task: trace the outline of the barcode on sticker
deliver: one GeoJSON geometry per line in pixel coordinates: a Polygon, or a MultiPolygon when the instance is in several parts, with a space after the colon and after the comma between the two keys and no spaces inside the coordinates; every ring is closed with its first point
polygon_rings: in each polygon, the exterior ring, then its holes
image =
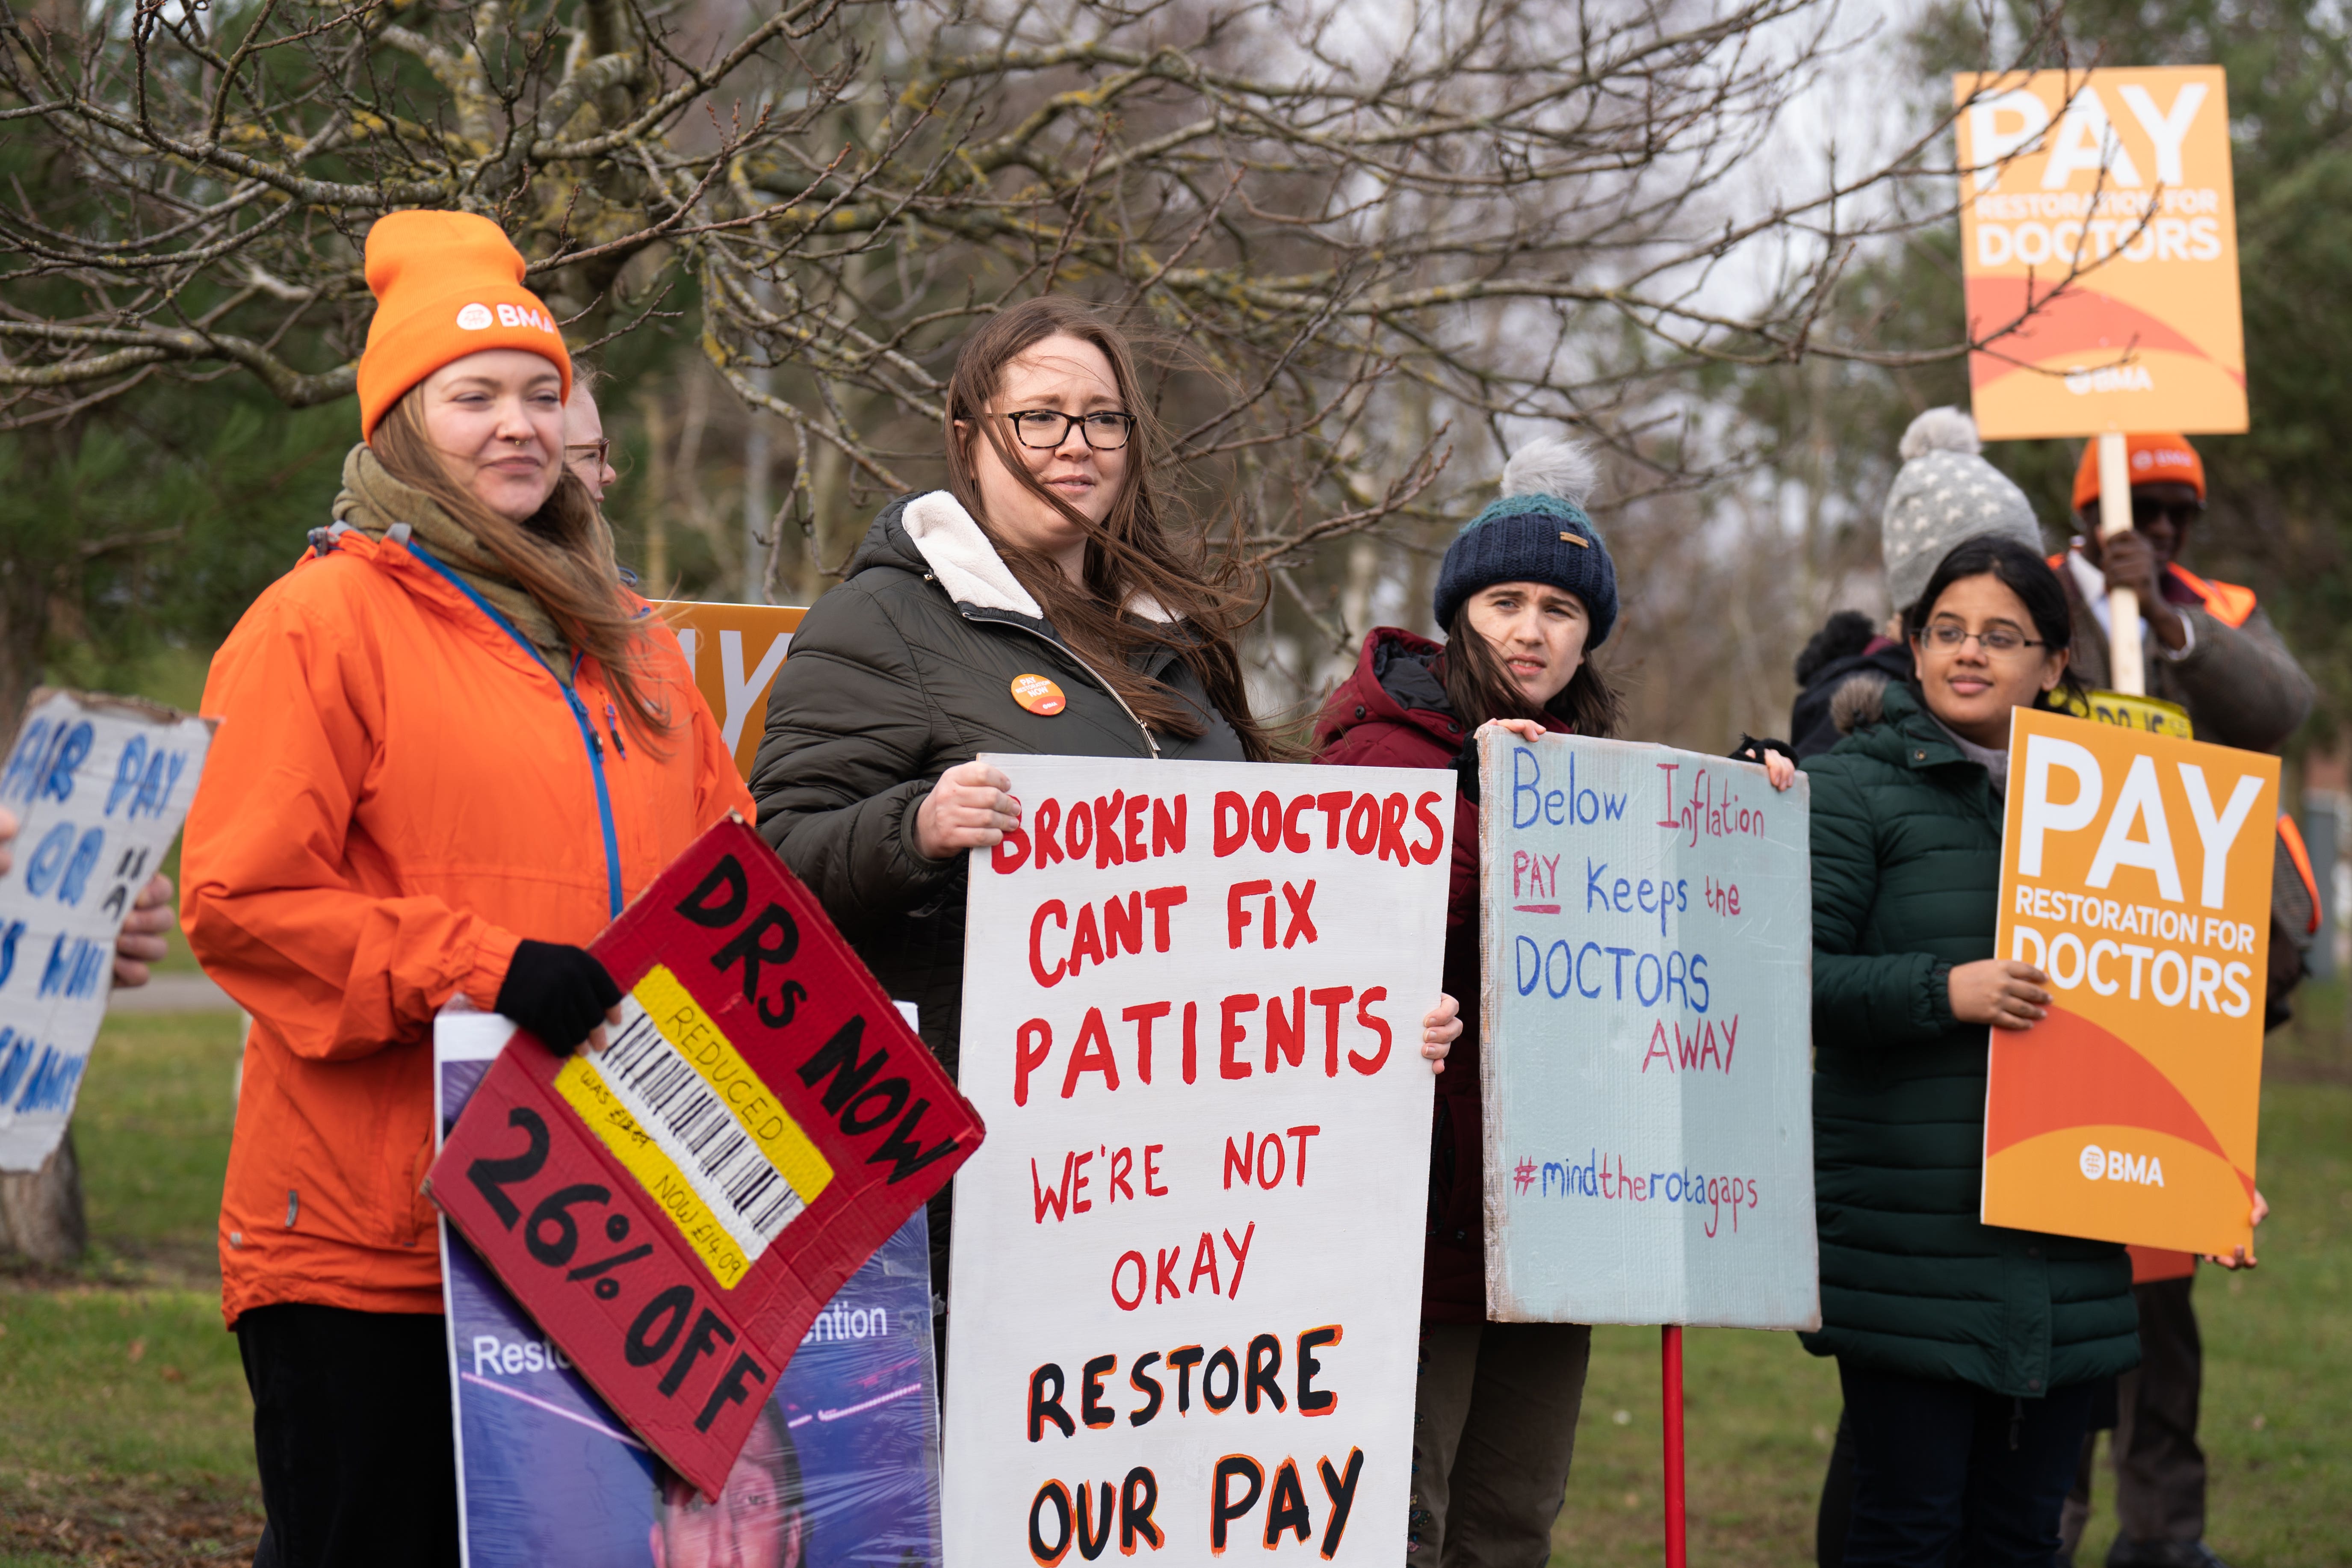
{"type": "MultiPolygon", "coordinates": [[[[740,1266],[748,1268],[833,1180],[831,1165],[670,971],[657,964],[623,998],[623,1021],[609,1050],[600,1057],[573,1058],[578,1076],[611,1097],[640,1139],[649,1140],[665,1159],[656,1163],[622,1156],[715,1267],[725,1249],[708,1247],[692,1233],[696,1221],[660,1190],[681,1178],[741,1253],[740,1266]]],[[[593,1124],[593,1097],[574,1103],[593,1124]]]]}
{"type": "Polygon", "coordinates": [[[604,1077],[680,1168],[747,1251],[756,1257],[806,1205],[735,1118],[717,1090],[684,1059],[632,997],[618,1040],[600,1066],[604,1077]]]}

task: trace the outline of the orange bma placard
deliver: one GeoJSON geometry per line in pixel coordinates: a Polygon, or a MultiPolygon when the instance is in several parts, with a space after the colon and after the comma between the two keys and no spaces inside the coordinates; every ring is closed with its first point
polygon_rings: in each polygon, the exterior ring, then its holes
{"type": "Polygon", "coordinates": [[[1957,75],[1961,242],[1969,331],[1973,341],[2001,333],[1970,359],[1973,416],[1985,439],[2069,437],[2158,429],[2215,433],[2244,432],[2248,416],[2225,79],[2220,66],[1957,75]]]}
{"type": "Polygon", "coordinates": [[[687,601],[656,601],[655,609],[677,633],[702,696],[721,725],[723,736],[740,773],[747,781],[764,730],[767,699],[805,610],[802,607],[687,601]]]}
{"type": "Polygon", "coordinates": [[[2046,1017],[2026,1031],[1991,1030],[1981,1216],[1986,1224],[2223,1256],[2251,1241],[2279,759],[2022,708],[2013,713],[1997,954],[2034,963],[2049,975],[2055,1002],[2046,1017]]]}

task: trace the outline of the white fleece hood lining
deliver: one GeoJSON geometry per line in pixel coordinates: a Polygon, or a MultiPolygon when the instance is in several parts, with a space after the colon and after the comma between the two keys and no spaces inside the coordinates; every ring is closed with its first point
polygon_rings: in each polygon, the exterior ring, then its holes
{"type": "MultiPolygon", "coordinates": [[[[1045,612],[1010,570],[977,522],[950,492],[936,489],[915,498],[901,513],[901,524],[937,579],[956,603],[987,610],[1013,613],[1044,621],[1045,612]]],[[[1149,594],[1131,593],[1127,606],[1129,612],[1163,624],[1173,619],[1149,594]]]]}

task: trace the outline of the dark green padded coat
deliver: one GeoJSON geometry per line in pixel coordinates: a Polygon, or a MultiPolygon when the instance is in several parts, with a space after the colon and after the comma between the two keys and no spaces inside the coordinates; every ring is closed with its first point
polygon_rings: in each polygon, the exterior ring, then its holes
{"type": "Polygon", "coordinates": [[[1195,739],[1148,731],[1059,638],[969,514],[947,491],[895,500],[877,516],[838,585],[822,596],[799,626],[773,686],[751,781],[761,834],[811,891],[892,998],[918,1004],[920,1034],[951,1073],[957,1070],[964,938],[966,857],[930,861],[916,847],[915,811],[942,773],[982,752],[1243,761],[1243,746],[1175,651],[1157,649],[1143,668],[1202,712],[1207,730],[1195,739]],[[1015,700],[1010,685],[1022,674],[1044,675],[1062,689],[1067,706],[1050,716],[1029,711],[1015,700]]]}
{"type": "Polygon", "coordinates": [[[1987,1226],[1979,1221],[1989,1029],[1954,1022],[1946,982],[1953,966],[1994,956],[2003,805],[1982,766],[1969,761],[1924,709],[1917,688],[1893,684],[1833,752],[1809,759],[1814,924],[1813,1102],[1822,1329],[1801,1337],[1813,1353],[1849,1356],[1879,1370],[1967,1384],[2025,1398],[2131,1368],[2139,1356],[2129,1265],[2121,1246],[1987,1226]]]}

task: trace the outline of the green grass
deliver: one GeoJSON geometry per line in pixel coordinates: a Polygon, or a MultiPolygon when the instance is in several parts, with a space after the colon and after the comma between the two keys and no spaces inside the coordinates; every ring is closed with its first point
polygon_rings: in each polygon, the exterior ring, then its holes
{"type": "MultiPolygon", "coordinates": [[[[2299,1080],[2265,1088],[2261,1156],[2262,1186],[2273,1213],[2258,1236],[2259,1269],[2241,1277],[2202,1268],[2195,1290],[2207,1360],[2200,1436],[2210,1466],[2208,1542],[2235,1568],[2352,1568],[2352,1087],[2299,1080]]],[[[1840,1405],[1833,1363],[1807,1356],[1791,1335],[1694,1329],[1686,1334],[1687,1478],[1691,1559],[1696,1564],[1811,1563],[1817,1495],[1840,1405]]],[[[1655,1329],[1598,1329],[1567,1505],[1555,1535],[1554,1564],[1590,1567],[1661,1563],[1659,1352],[1655,1329]]],[[[2113,1491],[2103,1452],[2094,1520],[2077,1562],[2098,1564],[2114,1535],[2113,1491]]],[[[2314,1071],[2341,1074],[2341,1045],[2304,1041],[2296,1056],[2314,1071]]]]}
{"type": "Polygon", "coordinates": [[[227,1012],[198,1015],[115,1015],[96,1046],[74,1124],[97,1259],[127,1261],[172,1270],[173,1282],[217,1289],[216,1224],[235,1111],[235,1073],[239,1053],[238,1016],[227,1012]]]}
{"type": "MultiPolygon", "coordinates": [[[[117,1016],[100,1037],[77,1119],[94,1241],[90,1260],[74,1271],[0,1274],[0,1568],[57,1568],[60,1563],[229,1563],[248,1555],[257,1525],[247,1402],[234,1339],[220,1329],[214,1231],[231,1124],[236,1019],[226,1015],[117,1016]]],[[[2315,1018],[2307,1035],[2274,1043],[2273,1061],[2293,1075],[2265,1090],[2262,1176],[2274,1213],[2260,1236],[2261,1269],[2242,1278],[2205,1270],[2196,1294],[2208,1352],[2203,1436],[2213,1467],[2210,1541],[2237,1568],[2352,1568],[2352,1098],[2340,1036],[2315,1018]]],[[[1691,1559],[1698,1564],[1810,1563],[1816,1496],[1839,1406],[1833,1365],[1805,1355],[1792,1335],[1695,1330],[1686,1336],[1691,1559]]],[[[1599,1329],[1567,1507],[1556,1535],[1555,1563],[1597,1568],[1662,1563],[1657,1331],[1599,1329]]],[[[2099,1563],[2114,1527],[2105,1476],[2083,1563],[2099,1563]]]]}
{"type": "MultiPolygon", "coordinates": [[[[1685,1332],[1685,1483],[1691,1561],[1696,1563],[1811,1563],[1814,1506],[1840,1405],[1834,1363],[1809,1357],[1790,1334],[1694,1329],[1685,1332]]],[[[1640,1564],[1662,1563],[1662,1415],[1660,1398],[1660,1331],[1653,1328],[1598,1327],[1568,1500],[1555,1535],[1554,1564],[1640,1564]]]]}
{"type": "Polygon", "coordinates": [[[241,1484],[252,1476],[250,1409],[234,1339],[222,1330],[217,1294],[197,1290],[80,1287],[0,1296],[5,1350],[0,1350],[0,1397],[10,1413],[7,1433],[0,1440],[0,1474],[22,1471],[66,1477],[96,1472],[136,1485],[167,1482],[241,1484]]]}
{"type": "Polygon", "coordinates": [[[235,1014],[116,1016],[96,1045],[75,1122],[94,1245],[86,1262],[69,1272],[15,1270],[0,1279],[0,1566],[70,1562],[174,1563],[248,1560],[258,1523],[247,1395],[235,1342],[221,1323],[214,1234],[233,1117],[232,1081],[238,1046],[235,1014]]]}

